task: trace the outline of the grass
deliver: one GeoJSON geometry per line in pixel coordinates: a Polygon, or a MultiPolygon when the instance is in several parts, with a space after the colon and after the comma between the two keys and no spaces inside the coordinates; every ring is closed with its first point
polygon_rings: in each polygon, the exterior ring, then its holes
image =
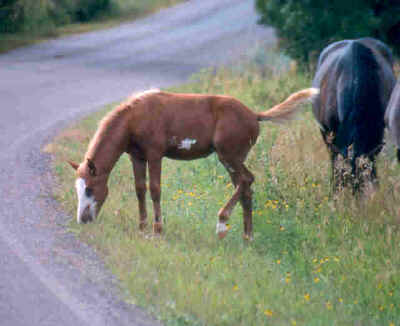
{"type": "MultiPolygon", "coordinates": [[[[257,178],[254,186],[254,242],[243,242],[241,210],[238,205],[230,221],[231,231],[222,242],[215,235],[216,214],[233,192],[228,175],[215,156],[191,162],[163,160],[162,209],[166,221],[165,232],[161,238],[151,238],[138,232],[139,218],[131,168],[128,158],[124,155],[114,169],[109,181],[110,194],[98,219],[92,224],[81,226],[71,220],[70,227],[83,240],[97,248],[129,294],[129,301],[145,308],[163,321],[165,325],[377,325],[400,325],[400,263],[399,170],[391,148],[386,148],[379,159],[380,189],[369,202],[356,203],[346,192],[335,201],[329,198],[329,167],[328,156],[309,108],[301,118],[287,125],[262,124],[260,138],[248,157],[247,165],[257,178]]],[[[311,78],[293,69],[278,73],[248,65],[241,69],[222,69],[216,72],[205,71],[194,77],[191,83],[172,89],[176,91],[220,93],[233,95],[255,110],[263,110],[282,100],[292,92],[308,86],[311,78]]],[[[48,148],[55,156],[54,167],[59,183],[57,198],[73,216],[76,205],[73,170],[65,164],[66,159],[80,161],[99,120],[111,106],[64,131],[48,148]]]]}
{"type": "Polygon", "coordinates": [[[25,32],[0,34],[0,53],[9,51],[19,47],[33,44],[55,38],[76,34],[100,30],[114,27],[122,23],[136,19],[148,15],[168,6],[177,4],[186,0],[147,0],[143,1],[131,0],[115,0],[115,7],[118,8],[111,13],[99,17],[93,21],[85,23],[73,23],[54,27],[54,23],[49,22],[46,26],[39,29],[29,29],[25,32]]]}

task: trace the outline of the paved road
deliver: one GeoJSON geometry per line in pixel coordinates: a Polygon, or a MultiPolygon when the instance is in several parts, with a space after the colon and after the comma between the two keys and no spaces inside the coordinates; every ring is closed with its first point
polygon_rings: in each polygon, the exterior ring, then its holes
{"type": "Polygon", "coordinates": [[[257,26],[252,0],[192,0],[139,21],[108,30],[60,39],[21,49],[0,56],[0,321],[0,326],[85,325],[158,325],[159,323],[134,306],[124,303],[116,282],[93,251],[67,232],[64,225],[71,217],[63,213],[51,197],[51,188],[54,184],[49,167],[49,157],[40,150],[66,124],[108,103],[124,98],[132,92],[152,87],[162,87],[183,82],[193,73],[206,66],[223,64],[246,53],[258,40],[274,42],[273,31],[257,26]]]}

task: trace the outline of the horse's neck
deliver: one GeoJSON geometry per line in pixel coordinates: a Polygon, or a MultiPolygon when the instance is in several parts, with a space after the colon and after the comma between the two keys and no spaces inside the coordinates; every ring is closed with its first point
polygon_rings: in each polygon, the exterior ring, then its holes
{"type": "Polygon", "coordinates": [[[129,139],[128,131],[125,128],[123,123],[114,123],[113,127],[99,128],[94,137],[87,153],[86,157],[94,161],[95,164],[100,173],[109,174],[120,157],[126,150],[129,139]]]}

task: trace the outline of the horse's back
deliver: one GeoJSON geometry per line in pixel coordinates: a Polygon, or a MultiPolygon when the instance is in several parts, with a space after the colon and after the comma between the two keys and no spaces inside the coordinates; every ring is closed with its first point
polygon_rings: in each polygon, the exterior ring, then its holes
{"type": "Polygon", "coordinates": [[[135,109],[131,121],[131,128],[137,147],[148,147],[157,148],[167,156],[176,159],[195,159],[212,153],[221,140],[231,139],[233,146],[244,138],[248,144],[253,139],[255,134],[258,134],[258,123],[256,114],[234,98],[227,96],[200,94],[186,94],[163,92],[159,92],[150,95],[143,99],[135,109]]]}

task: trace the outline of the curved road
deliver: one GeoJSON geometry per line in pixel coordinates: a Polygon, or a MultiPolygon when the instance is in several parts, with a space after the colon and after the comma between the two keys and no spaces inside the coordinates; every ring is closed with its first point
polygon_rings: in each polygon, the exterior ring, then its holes
{"type": "Polygon", "coordinates": [[[184,82],[189,75],[204,67],[223,64],[242,55],[259,40],[274,43],[273,31],[256,26],[257,17],[253,7],[253,0],[192,0],[144,19],[108,30],[64,38],[13,51],[0,56],[0,287],[0,326],[87,325],[159,325],[157,321],[148,316],[135,306],[124,303],[116,281],[111,276],[93,250],[77,240],[64,226],[71,217],[61,212],[51,196],[52,179],[49,166],[50,158],[40,150],[65,125],[105,104],[128,96],[131,92],[153,87],[163,87],[184,82]]]}

